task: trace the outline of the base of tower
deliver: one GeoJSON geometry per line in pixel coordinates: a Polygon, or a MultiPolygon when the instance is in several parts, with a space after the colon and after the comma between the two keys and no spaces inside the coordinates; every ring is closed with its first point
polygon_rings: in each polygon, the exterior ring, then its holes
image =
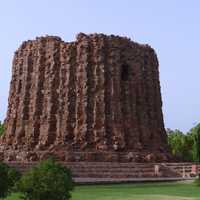
{"type": "Polygon", "coordinates": [[[55,150],[31,151],[23,150],[3,149],[5,150],[0,151],[0,160],[9,161],[28,162],[44,160],[49,158],[53,158],[59,161],[70,162],[79,162],[83,161],[92,162],[137,162],[141,163],[146,162],[170,162],[175,161],[171,155],[171,154],[167,152],[151,151],[153,152],[147,151],[139,151],[141,152],[133,151],[125,151],[121,152],[109,151],[75,151],[55,150]]]}
{"type": "MultiPolygon", "coordinates": [[[[72,170],[72,175],[73,179],[76,183],[83,184],[98,184],[117,183],[140,182],[145,182],[149,181],[153,182],[158,181],[173,181],[188,180],[193,179],[198,176],[198,171],[199,167],[194,163],[171,163],[167,162],[151,163],[124,162],[123,162],[59,162],[64,166],[72,170]],[[194,166],[196,170],[194,172],[194,166]]],[[[35,166],[39,162],[25,162],[11,161],[6,163],[11,166],[22,172],[28,171],[31,167],[35,166]]]]}

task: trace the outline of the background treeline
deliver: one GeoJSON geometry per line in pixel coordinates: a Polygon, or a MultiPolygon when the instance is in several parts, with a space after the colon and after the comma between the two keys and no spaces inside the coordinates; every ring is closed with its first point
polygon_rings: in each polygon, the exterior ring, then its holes
{"type": "Polygon", "coordinates": [[[4,130],[4,126],[0,120],[0,136],[3,134],[4,130]]]}
{"type": "Polygon", "coordinates": [[[200,127],[200,123],[199,123],[188,132],[186,133],[184,133],[177,129],[173,130],[169,129],[166,129],[168,137],[168,143],[170,147],[172,154],[181,160],[187,161],[191,161],[195,162],[198,161],[197,149],[197,131],[200,127]]]}

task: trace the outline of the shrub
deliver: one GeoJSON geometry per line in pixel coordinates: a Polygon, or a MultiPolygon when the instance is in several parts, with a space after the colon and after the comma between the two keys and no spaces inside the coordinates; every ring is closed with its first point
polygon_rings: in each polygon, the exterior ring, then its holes
{"type": "Polygon", "coordinates": [[[70,192],[73,188],[73,183],[71,173],[68,169],[57,163],[54,160],[50,159],[49,160],[43,161],[39,164],[23,175],[16,187],[18,192],[22,193],[22,198],[26,200],[67,200],[71,198],[70,192]]]}
{"type": "Polygon", "coordinates": [[[4,198],[11,192],[15,185],[18,180],[20,179],[21,175],[19,172],[14,169],[10,167],[6,164],[4,163],[0,163],[0,198],[4,198]]]}
{"type": "Polygon", "coordinates": [[[199,187],[200,185],[200,179],[198,178],[194,180],[194,183],[197,184],[195,185],[199,187]]]}

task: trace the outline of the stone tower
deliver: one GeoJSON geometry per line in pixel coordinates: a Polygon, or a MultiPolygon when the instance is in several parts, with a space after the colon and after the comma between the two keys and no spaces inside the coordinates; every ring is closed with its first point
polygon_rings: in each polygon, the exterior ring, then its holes
{"type": "Polygon", "coordinates": [[[136,43],[127,38],[111,35],[95,34],[87,35],[79,33],[76,41],[67,43],[56,37],[51,36],[41,37],[24,42],[16,52],[14,57],[7,115],[6,120],[6,131],[1,140],[1,148],[4,152],[4,159],[17,160],[39,160],[48,155],[53,155],[62,160],[71,161],[85,160],[90,161],[124,161],[128,160],[143,161],[147,158],[150,160],[167,159],[166,140],[166,133],[164,128],[158,66],[158,61],[154,50],[149,46],[136,43]]]}

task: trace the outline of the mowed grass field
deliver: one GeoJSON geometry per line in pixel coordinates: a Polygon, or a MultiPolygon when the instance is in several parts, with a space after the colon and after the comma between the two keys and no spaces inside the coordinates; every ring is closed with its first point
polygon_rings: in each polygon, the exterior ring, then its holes
{"type": "MultiPolygon", "coordinates": [[[[71,200],[200,200],[200,187],[198,187],[192,182],[180,182],[176,183],[154,183],[132,184],[126,184],[104,185],[94,185],[80,186],[76,186],[72,194],[71,200]]],[[[17,193],[12,195],[12,196],[5,200],[19,200],[17,193]]]]}

